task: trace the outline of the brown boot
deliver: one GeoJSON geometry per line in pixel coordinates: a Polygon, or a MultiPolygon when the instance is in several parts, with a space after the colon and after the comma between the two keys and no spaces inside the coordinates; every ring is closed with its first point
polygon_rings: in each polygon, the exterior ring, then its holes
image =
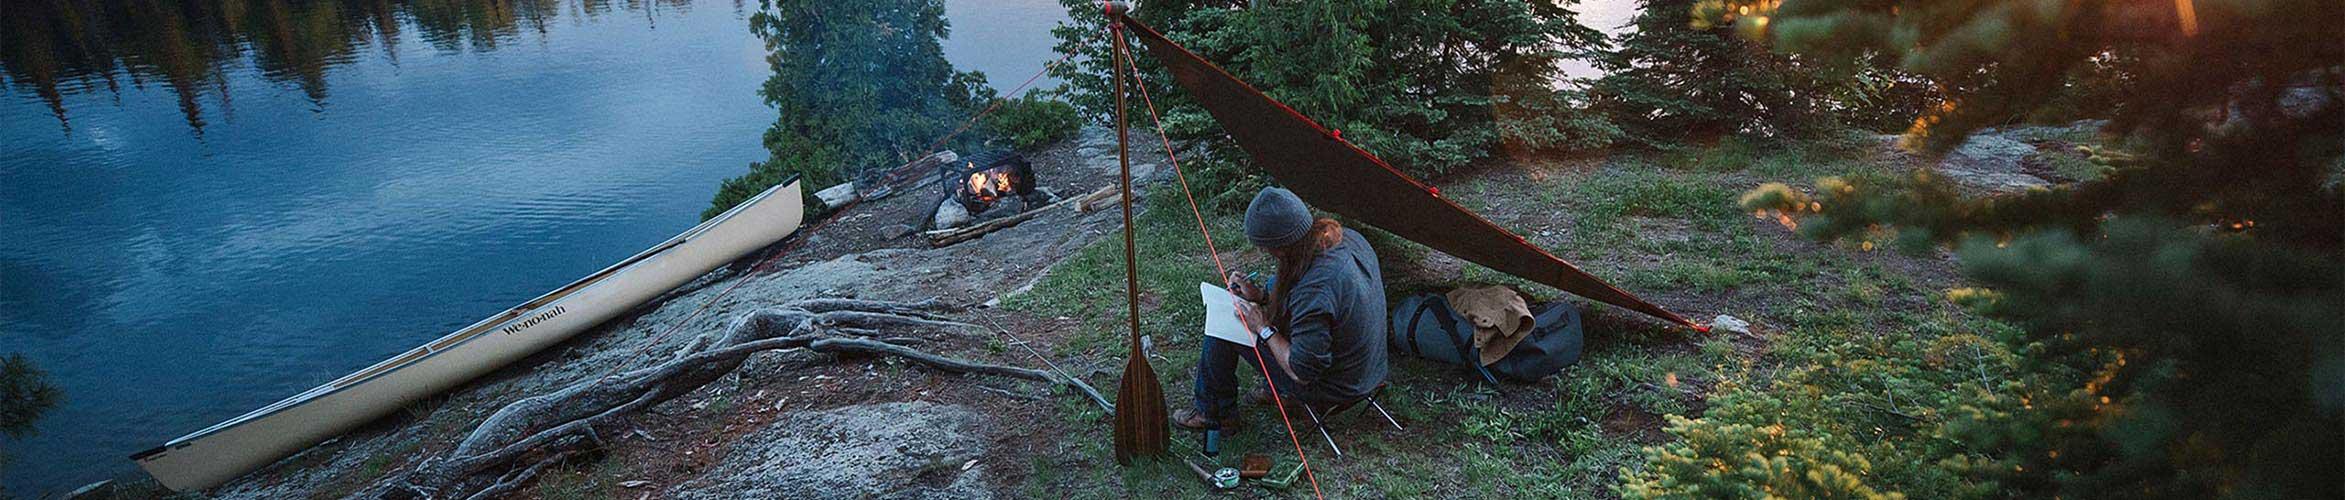
{"type": "Polygon", "coordinates": [[[1216,420],[1209,418],[1192,409],[1178,409],[1172,415],[1173,424],[1184,429],[1201,430],[1219,429],[1228,430],[1239,428],[1240,422],[1235,416],[1216,420]]]}

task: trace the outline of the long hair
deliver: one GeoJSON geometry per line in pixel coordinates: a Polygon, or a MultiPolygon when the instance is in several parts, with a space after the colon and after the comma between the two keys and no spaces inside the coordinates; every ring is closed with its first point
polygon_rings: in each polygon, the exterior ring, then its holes
{"type": "Polygon", "coordinates": [[[1285,246],[1265,250],[1274,259],[1276,280],[1268,299],[1268,313],[1274,325],[1283,330],[1291,319],[1285,305],[1286,299],[1293,287],[1319,256],[1342,241],[1342,226],[1331,218],[1317,218],[1304,239],[1285,246]]]}

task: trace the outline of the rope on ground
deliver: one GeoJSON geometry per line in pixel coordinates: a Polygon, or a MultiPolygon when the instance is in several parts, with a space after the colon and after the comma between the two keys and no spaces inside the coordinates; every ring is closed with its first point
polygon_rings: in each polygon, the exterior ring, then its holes
{"type": "MultiPolygon", "coordinates": [[[[1135,63],[1114,70],[1118,79],[1125,78],[1127,72],[1143,98],[1170,164],[1175,172],[1208,250],[1210,257],[1220,276],[1227,277],[1230,273],[1215,247],[1211,233],[1186,179],[1157,110],[1154,105],[1135,63]]],[[[1300,441],[1279,391],[1268,369],[1267,361],[1258,342],[1252,349],[1272,398],[1305,474],[1312,486],[1315,497],[1324,498],[1308,459],[1300,445],[1300,441]]],[[[1127,47],[1119,47],[1124,53],[1124,61],[1130,61],[1134,58],[1127,47]]]]}
{"type": "Polygon", "coordinates": [[[1018,345],[1042,362],[1061,378],[1081,390],[1107,412],[1114,413],[1115,407],[1098,391],[1063,369],[1022,339],[1018,338],[1000,325],[989,313],[980,312],[976,315],[985,321],[997,335],[1009,339],[1009,343],[1018,345]]]}

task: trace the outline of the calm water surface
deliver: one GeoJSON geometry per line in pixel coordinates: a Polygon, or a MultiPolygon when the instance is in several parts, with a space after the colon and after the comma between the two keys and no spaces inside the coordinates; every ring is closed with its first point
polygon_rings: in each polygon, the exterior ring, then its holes
{"type": "MultiPolygon", "coordinates": [[[[155,13],[106,7],[117,33],[47,33],[38,15],[0,15],[1,49],[54,50],[55,57],[11,57],[0,92],[0,352],[23,352],[52,374],[67,396],[29,439],[0,442],[14,459],[0,481],[16,495],[54,493],[133,469],[124,456],[353,371],[598,269],[694,224],[718,181],[767,156],[758,137],[775,116],[753,92],[768,74],[761,43],[745,29],[754,1],[487,0],[448,2],[243,0],[155,13]],[[79,53],[56,47],[92,35],[111,41],[107,53],[79,53]]],[[[1005,91],[1054,58],[1047,29],[1064,14],[1051,0],[959,0],[946,2],[955,29],[945,51],[960,69],[984,71],[1005,91]]],[[[8,0],[16,9],[68,1],[8,0]]]]}

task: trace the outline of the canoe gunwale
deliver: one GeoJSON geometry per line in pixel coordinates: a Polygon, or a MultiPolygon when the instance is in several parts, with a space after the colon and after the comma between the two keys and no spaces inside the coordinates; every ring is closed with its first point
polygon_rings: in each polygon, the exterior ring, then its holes
{"type": "Polygon", "coordinates": [[[346,389],[359,386],[462,346],[503,325],[527,316],[530,312],[561,303],[577,293],[607,282],[608,278],[682,245],[710,229],[732,218],[748,207],[759,204],[774,194],[800,182],[800,176],[793,174],[777,184],[721,213],[663,242],[573,282],[412,349],[399,352],[382,361],[253,411],[171,440],[163,444],[129,455],[130,460],[140,461],[175,448],[184,447],[197,440],[331,395],[346,389]],[[431,347],[452,339],[456,341],[437,348],[431,347]],[[360,373],[367,376],[355,379],[349,378],[360,373]]]}

